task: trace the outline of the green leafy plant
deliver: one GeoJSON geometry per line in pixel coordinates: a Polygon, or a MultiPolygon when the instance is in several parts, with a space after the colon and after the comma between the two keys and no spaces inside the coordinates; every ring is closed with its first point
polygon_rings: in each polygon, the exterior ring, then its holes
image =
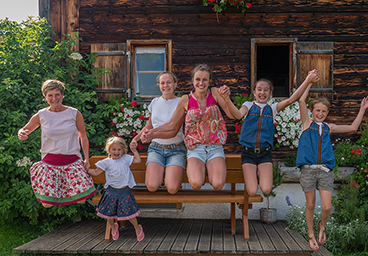
{"type": "Polygon", "coordinates": [[[241,9],[242,13],[243,13],[252,6],[252,4],[248,2],[241,0],[203,0],[203,5],[206,6],[213,4],[213,6],[212,10],[218,13],[225,11],[228,8],[226,7],[232,6],[236,7],[239,9],[241,9]]]}
{"type": "Polygon", "coordinates": [[[63,104],[78,108],[84,117],[91,148],[97,153],[104,143],[109,132],[107,113],[106,103],[98,102],[95,96],[94,89],[98,83],[98,77],[106,70],[94,69],[93,64],[96,54],[88,54],[82,55],[71,50],[75,42],[69,35],[66,40],[56,42],[49,36],[53,34],[46,20],[30,18],[19,24],[8,19],[0,21],[0,128],[2,132],[0,136],[0,204],[0,213],[2,221],[7,221],[22,217],[28,218],[34,225],[40,220],[50,223],[59,223],[65,220],[75,220],[81,217],[95,217],[95,208],[87,203],[83,205],[76,204],[65,206],[55,206],[49,209],[44,209],[34,196],[30,181],[29,168],[31,164],[41,159],[40,152],[40,129],[35,130],[26,141],[20,141],[17,137],[17,130],[25,125],[33,114],[48,104],[42,100],[41,85],[47,79],[56,79],[64,81],[66,88],[63,104]]]}
{"type": "Polygon", "coordinates": [[[367,152],[365,148],[360,145],[353,143],[350,141],[343,141],[345,142],[340,142],[335,146],[334,153],[336,161],[337,166],[354,166],[362,162],[367,156],[367,152]]]}

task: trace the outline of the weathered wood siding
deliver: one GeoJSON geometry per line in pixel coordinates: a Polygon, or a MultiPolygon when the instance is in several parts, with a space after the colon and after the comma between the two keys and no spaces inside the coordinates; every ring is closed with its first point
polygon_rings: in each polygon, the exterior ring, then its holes
{"type": "MultiPolygon", "coordinates": [[[[173,55],[172,54],[173,69],[179,79],[178,91],[184,93],[190,92],[190,71],[197,63],[207,63],[213,68],[215,85],[227,84],[235,92],[250,92],[250,47],[252,38],[297,38],[298,42],[305,41],[316,41],[333,42],[333,96],[332,109],[327,121],[341,123],[352,122],[359,109],[361,99],[368,94],[367,82],[368,74],[368,1],[356,0],[334,1],[318,0],[314,1],[296,0],[264,0],[250,1],[254,5],[243,14],[237,8],[228,8],[224,14],[219,14],[219,23],[211,7],[202,7],[202,1],[182,0],[79,0],[79,28],[80,36],[83,40],[80,44],[80,53],[89,53],[91,44],[102,43],[124,43],[129,39],[172,39],[173,55]]],[[[229,150],[239,150],[234,129],[235,121],[227,121],[229,125],[229,150]]],[[[58,15],[52,5],[64,0],[51,0],[51,20],[58,15]]]]}

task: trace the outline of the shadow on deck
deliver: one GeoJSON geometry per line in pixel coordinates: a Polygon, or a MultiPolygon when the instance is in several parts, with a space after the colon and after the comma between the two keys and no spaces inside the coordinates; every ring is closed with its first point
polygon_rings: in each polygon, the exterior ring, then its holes
{"type": "Polygon", "coordinates": [[[83,220],[79,222],[66,224],[32,241],[13,249],[14,253],[73,254],[85,253],[90,254],[101,254],[156,255],[176,255],[180,254],[191,255],[198,255],[202,254],[211,255],[236,255],[249,254],[254,255],[259,254],[276,255],[280,254],[299,255],[331,255],[323,246],[318,253],[312,253],[307,242],[297,231],[285,229],[286,221],[278,221],[273,224],[265,224],[255,220],[250,220],[250,241],[245,241],[241,233],[241,226],[238,222],[236,235],[231,235],[230,220],[175,219],[155,218],[138,218],[139,222],[143,227],[146,235],[143,241],[137,242],[133,226],[128,222],[125,228],[120,228],[120,236],[117,241],[104,242],[105,220],[83,220]]]}

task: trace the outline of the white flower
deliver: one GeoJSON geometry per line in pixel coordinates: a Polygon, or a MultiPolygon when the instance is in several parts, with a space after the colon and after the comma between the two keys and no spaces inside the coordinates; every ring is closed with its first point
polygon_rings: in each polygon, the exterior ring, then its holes
{"type": "Polygon", "coordinates": [[[117,118],[115,118],[111,121],[116,124],[117,122],[117,118]]]}
{"type": "Polygon", "coordinates": [[[82,60],[83,58],[83,57],[80,53],[76,52],[75,52],[71,54],[70,57],[71,58],[75,60],[82,60]]]}
{"type": "Polygon", "coordinates": [[[123,115],[124,114],[120,112],[119,114],[118,112],[118,117],[122,117],[123,115]]]}
{"type": "Polygon", "coordinates": [[[29,165],[30,167],[32,164],[32,162],[29,157],[23,157],[23,158],[16,161],[16,165],[19,167],[25,167],[29,165]]]}

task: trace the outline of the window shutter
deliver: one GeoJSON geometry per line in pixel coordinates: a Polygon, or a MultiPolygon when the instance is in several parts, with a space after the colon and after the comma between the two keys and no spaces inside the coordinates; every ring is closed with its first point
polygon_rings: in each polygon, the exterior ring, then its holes
{"type": "Polygon", "coordinates": [[[102,80],[96,88],[97,95],[97,99],[106,101],[111,97],[126,97],[128,93],[126,83],[127,78],[126,57],[126,43],[102,43],[100,44],[91,44],[91,53],[97,53],[96,61],[94,64],[96,68],[104,68],[108,72],[101,77],[102,80]]]}
{"type": "Polygon", "coordinates": [[[310,70],[316,69],[320,75],[320,79],[317,83],[313,84],[310,90],[310,97],[325,97],[330,100],[333,100],[333,42],[298,42],[297,45],[298,65],[297,68],[297,80],[298,86],[302,83],[310,70]]]}

